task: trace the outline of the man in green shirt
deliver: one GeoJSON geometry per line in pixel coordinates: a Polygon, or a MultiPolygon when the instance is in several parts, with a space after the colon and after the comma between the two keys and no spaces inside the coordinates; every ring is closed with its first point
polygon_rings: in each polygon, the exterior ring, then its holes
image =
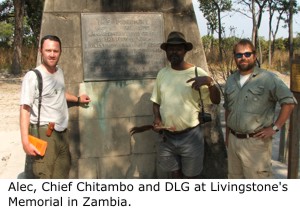
{"type": "Polygon", "coordinates": [[[235,179],[252,178],[256,179],[272,178],[271,160],[272,150],[272,136],[282,127],[289,117],[294,107],[297,102],[289,88],[274,74],[268,71],[256,67],[256,51],[251,41],[242,38],[234,47],[234,57],[238,70],[233,73],[227,80],[225,87],[224,103],[226,123],[226,143],[228,147],[228,179],[235,179]],[[278,117],[275,120],[275,107],[278,102],[281,107],[278,117]]]}

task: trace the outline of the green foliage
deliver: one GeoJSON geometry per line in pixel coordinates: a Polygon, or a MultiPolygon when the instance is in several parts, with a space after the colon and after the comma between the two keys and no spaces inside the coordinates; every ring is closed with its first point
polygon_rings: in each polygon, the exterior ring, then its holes
{"type": "Polygon", "coordinates": [[[227,50],[225,51],[231,51],[232,54],[233,50],[233,47],[235,43],[240,39],[237,37],[231,36],[233,37],[224,38],[223,41],[223,48],[227,50]]]}
{"type": "Polygon", "coordinates": [[[208,28],[209,28],[211,32],[211,36],[217,30],[218,26],[218,16],[217,11],[218,10],[214,9],[212,2],[208,0],[198,0],[200,4],[200,6],[199,7],[203,14],[203,15],[207,21],[208,28]]]}
{"type": "Polygon", "coordinates": [[[268,55],[269,49],[269,44],[268,40],[265,40],[263,36],[262,38],[261,35],[258,40],[259,44],[260,47],[263,54],[264,55],[268,55]]]}
{"type": "Polygon", "coordinates": [[[0,22],[5,21],[6,21],[12,17],[13,17],[13,1],[11,0],[6,0],[1,2],[0,3],[0,22]]]}
{"type": "MultiPolygon", "coordinates": [[[[12,47],[13,43],[14,31],[14,20],[12,23],[8,23],[5,21],[1,22],[0,23],[0,46],[5,47],[12,47]]],[[[34,39],[32,31],[28,23],[26,16],[23,21],[24,29],[23,41],[23,45],[27,45],[26,46],[34,44],[35,45],[36,40],[34,39]]]]}
{"type": "Polygon", "coordinates": [[[13,4],[12,0],[5,0],[0,3],[0,46],[3,47],[8,47],[12,46],[13,41],[14,27],[13,8],[13,4]]]}
{"type": "Polygon", "coordinates": [[[300,33],[298,33],[296,39],[295,37],[293,41],[294,43],[294,49],[300,50],[300,33]]]}
{"type": "Polygon", "coordinates": [[[0,22],[0,46],[4,47],[8,47],[12,45],[13,39],[12,41],[13,32],[14,28],[13,30],[13,25],[11,24],[9,24],[5,22],[0,22]]]}
{"type": "Polygon", "coordinates": [[[214,38],[215,37],[208,35],[206,35],[202,37],[202,44],[205,52],[211,51],[209,50],[211,49],[214,38]]]}
{"type": "MultiPolygon", "coordinates": [[[[24,68],[35,65],[36,56],[37,52],[38,40],[41,26],[42,14],[43,10],[44,0],[24,0],[24,5],[25,13],[23,21],[23,32],[22,37],[23,43],[18,44],[20,49],[22,49],[21,54],[22,52],[22,67],[24,68]]],[[[0,65],[0,70],[7,70],[14,62],[13,45],[15,20],[14,16],[15,14],[13,0],[6,0],[0,2],[0,48],[1,52],[0,65]]]]}
{"type": "Polygon", "coordinates": [[[32,43],[36,46],[38,46],[38,40],[41,27],[42,14],[43,12],[44,0],[25,0],[25,8],[27,19],[28,26],[30,27],[32,33],[32,37],[30,39],[32,43]]]}
{"type": "MultiPolygon", "coordinates": [[[[38,40],[41,26],[42,14],[43,10],[44,0],[25,0],[25,17],[23,23],[24,27],[23,44],[27,46],[30,45],[38,46],[38,40]]],[[[0,46],[12,46],[14,30],[14,9],[12,0],[6,0],[0,3],[0,46]]]]}
{"type": "Polygon", "coordinates": [[[286,51],[284,50],[288,49],[288,41],[287,39],[279,38],[275,40],[275,50],[286,51]]]}
{"type": "Polygon", "coordinates": [[[229,11],[231,9],[232,5],[232,4],[231,0],[199,0],[197,1],[201,4],[200,5],[199,7],[208,23],[208,27],[211,31],[211,36],[216,31],[219,25],[221,25],[220,21],[218,18],[221,12],[229,11]]]}
{"type": "Polygon", "coordinates": [[[28,18],[26,15],[23,22],[24,29],[22,30],[24,30],[23,41],[23,45],[28,46],[32,46],[30,45],[37,46],[36,44],[36,40],[35,35],[32,30],[32,29],[29,24],[28,22],[28,18]]]}

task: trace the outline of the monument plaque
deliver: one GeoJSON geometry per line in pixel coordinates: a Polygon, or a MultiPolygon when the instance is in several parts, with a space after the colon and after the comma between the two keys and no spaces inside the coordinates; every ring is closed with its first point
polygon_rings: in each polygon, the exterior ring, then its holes
{"type": "Polygon", "coordinates": [[[165,66],[165,53],[160,48],[160,44],[164,42],[163,17],[161,13],[84,13],[81,15],[82,25],[83,66],[84,70],[84,81],[120,80],[126,80],[150,78],[155,78],[159,69],[165,66]]]}

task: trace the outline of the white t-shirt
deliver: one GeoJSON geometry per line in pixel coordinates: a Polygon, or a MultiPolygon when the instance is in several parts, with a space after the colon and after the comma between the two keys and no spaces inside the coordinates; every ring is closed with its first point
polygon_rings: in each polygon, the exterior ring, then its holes
{"type": "Polygon", "coordinates": [[[240,75],[240,84],[242,88],[245,83],[249,78],[251,74],[246,74],[248,75],[240,75]]]}
{"type": "MultiPolygon", "coordinates": [[[[65,88],[63,71],[58,67],[56,72],[52,74],[37,67],[37,68],[41,73],[43,80],[43,84],[42,99],[40,115],[40,125],[45,125],[51,122],[55,122],[55,130],[62,131],[66,129],[68,125],[68,117],[69,119],[67,103],[65,95],[65,88]]],[[[38,106],[38,100],[39,94],[37,77],[34,71],[29,71],[23,78],[21,93],[20,103],[21,105],[25,104],[31,107],[30,123],[37,124],[38,106]]]]}

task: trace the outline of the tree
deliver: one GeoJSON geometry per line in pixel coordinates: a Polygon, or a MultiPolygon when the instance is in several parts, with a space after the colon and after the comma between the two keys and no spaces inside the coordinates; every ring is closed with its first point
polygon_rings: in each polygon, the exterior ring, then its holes
{"type": "Polygon", "coordinates": [[[0,19],[1,23],[2,21],[6,21],[10,18],[8,17],[12,17],[13,11],[13,2],[10,0],[6,0],[0,3],[0,19]]]}
{"type": "Polygon", "coordinates": [[[249,11],[251,11],[251,18],[248,14],[246,10],[246,12],[242,9],[238,9],[235,11],[239,12],[247,17],[250,17],[252,20],[252,41],[254,45],[254,46],[258,46],[260,58],[261,63],[262,61],[262,55],[259,41],[259,37],[258,34],[262,19],[262,15],[264,11],[267,4],[268,0],[237,0],[236,3],[240,5],[244,5],[249,8],[249,11]]]}
{"type": "Polygon", "coordinates": [[[13,54],[13,58],[11,68],[11,73],[13,73],[15,75],[20,74],[22,70],[21,67],[22,50],[23,34],[23,30],[24,8],[25,2],[22,0],[13,0],[14,5],[15,23],[14,35],[13,54]]]}
{"type": "Polygon", "coordinates": [[[22,45],[31,45],[33,42],[35,47],[38,46],[41,24],[44,0],[25,0],[21,1],[15,0],[6,0],[0,3],[0,23],[1,27],[0,34],[0,42],[1,46],[10,46],[10,42],[13,42],[13,53],[12,64],[10,68],[10,73],[17,74],[21,73],[22,55],[22,45]],[[12,34],[10,28],[14,28],[13,32],[12,34]]]}
{"type": "Polygon", "coordinates": [[[258,33],[261,23],[262,19],[262,15],[264,11],[267,4],[268,0],[237,0],[236,3],[240,5],[245,5],[248,9],[248,11],[243,10],[245,9],[237,8],[236,11],[252,19],[252,41],[255,46],[259,45],[258,44],[258,33]],[[251,16],[248,15],[249,10],[251,12],[251,16]]]}
{"type": "Polygon", "coordinates": [[[223,29],[222,31],[221,13],[227,11],[231,9],[232,4],[231,0],[198,0],[200,4],[200,9],[207,20],[210,27],[212,31],[212,35],[214,34],[213,33],[217,28],[218,25],[219,48],[219,61],[223,61],[222,39],[222,35],[223,29]]]}
{"type": "Polygon", "coordinates": [[[42,13],[43,15],[44,0],[25,0],[25,8],[26,14],[28,18],[28,23],[32,31],[34,40],[35,46],[38,46],[39,40],[40,31],[41,27],[42,13]]]}
{"type": "MultiPolygon", "coordinates": [[[[289,21],[290,13],[289,8],[290,10],[290,1],[288,0],[268,0],[269,14],[269,66],[271,66],[273,55],[274,55],[275,47],[276,36],[281,22],[284,21],[284,26],[282,27],[286,27],[289,21]],[[272,27],[273,17],[276,12],[278,13],[276,23],[274,28],[272,27]]],[[[297,14],[297,3],[298,2],[294,1],[292,6],[293,8],[292,12],[295,14],[296,12],[297,14]]]]}
{"type": "Polygon", "coordinates": [[[293,9],[294,9],[293,7],[295,0],[290,0],[289,9],[289,16],[290,14],[288,23],[289,31],[289,59],[291,65],[292,63],[294,50],[293,45],[293,12],[294,14],[293,9]]]}
{"type": "Polygon", "coordinates": [[[0,3],[0,46],[5,47],[11,46],[13,41],[13,31],[14,27],[13,16],[13,4],[11,1],[7,0],[6,0],[0,3]]]}
{"type": "MultiPolygon", "coordinates": [[[[272,47],[271,43],[272,37],[272,22],[275,11],[276,3],[272,0],[268,0],[269,14],[269,50],[268,59],[269,67],[271,67],[273,54],[274,50],[272,53],[272,47]]],[[[277,33],[277,30],[274,31],[277,33]]],[[[277,20],[279,20],[278,18],[277,20]]],[[[278,27],[278,24],[277,25],[278,27]]]]}
{"type": "Polygon", "coordinates": [[[14,25],[3,22],[0,22],[0,46],[5,46],[5,47],[9,46],[11,42],[11,38],[13,33],[13,26],[14,25]]]}

